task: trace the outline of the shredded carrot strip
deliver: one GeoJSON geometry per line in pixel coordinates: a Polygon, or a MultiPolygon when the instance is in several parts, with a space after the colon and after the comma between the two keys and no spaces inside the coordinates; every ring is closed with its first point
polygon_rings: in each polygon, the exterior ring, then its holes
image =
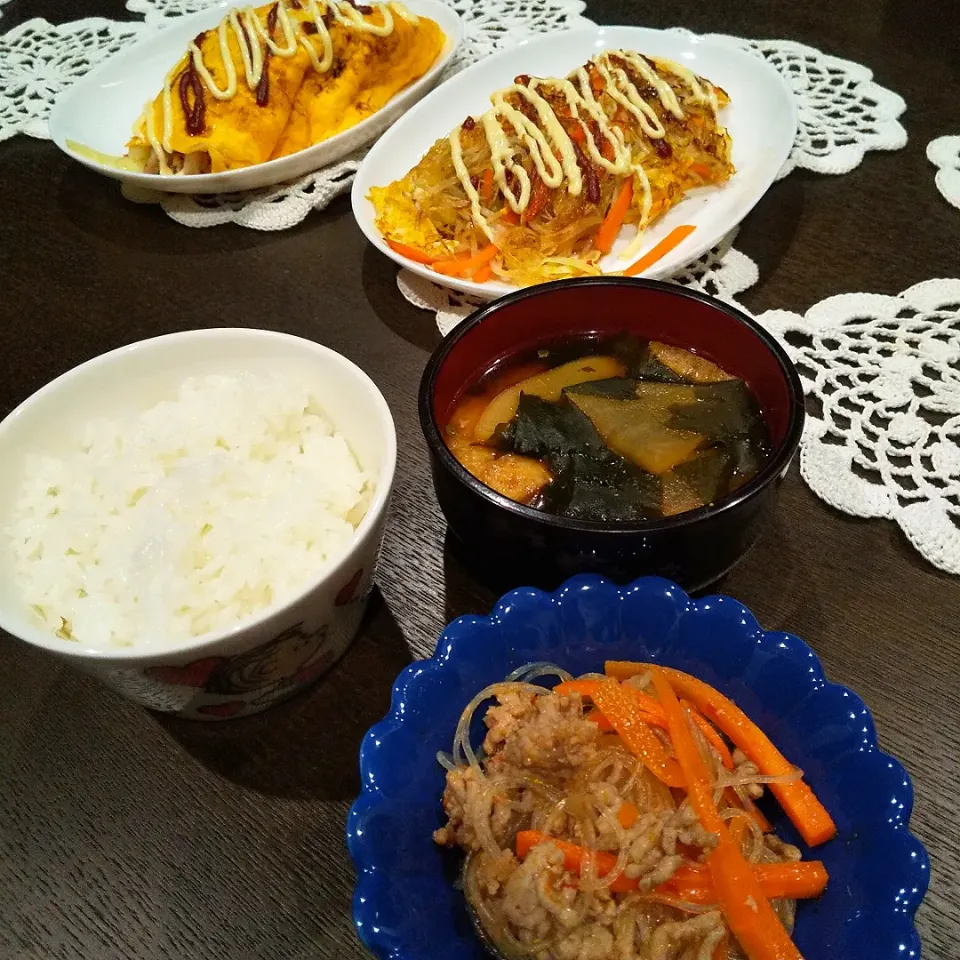
{"type": "Polygon", "coordinates": [[[386,238],[387,245],[393,250],[402,256],[415,262],[426,264],[431,264],[437,261],[437,258],[406,244],[400,243],[386,238]]]}
{"type": "Polygon", "coordinates": [[[711,174],[709,169],[705,164],[697,163],[693,163],[690,168],[691,171],[702,178],[706,178],[711,174]]]}
{"type": "Polygon", "coordinates": [[[718,944],[713,953],[711,960],[728,960],[729,956],[729,936],[725,934],[718,944]]]}
{"type": "Polygon", "coordinates": [[[624,181],[605,218],[598,230],[594,243],[594,247],[604,254],[609,253],[618,234],[631,203],[633,193],[632,192],[632,177],[624,181]]]}
{"type": "Polygon", "coordinates": [[[520,219],[520,222],[527,223],[538,215],[546,205],[549,199],[549,189],[538,175],[534,175],[534,180],[530,198],[528,205],[520,219]]]}
{"type": "Polygon", "coordinates": [[[477,268],[473,274],[473,281],[479,283],[484,283],[490,280],[492,276],[492,261],[488,260],[477,268]]]}
{"type": "Polygon", "coordinates": [[[480,198],[485,202],[489,202],[493,195],[493,169],[487,168],[483,174],[479,194],[480,198]]]}
{"type": "Polygon", "coordinates": [[[633,276],[646,270],[669,253],[693,232],[696,228],[691,225],[683,225],[675,228],[637,261],[623,271],[624,276],[633,276]]]}
{"type": "Polygon", "coordinates": [[[520,224],[521,220],[520,218],[511,208],[507,207],[501,215],[500,222],[510,225],[516,225],[520,224]]]}
{"type": "Polygon", "coordinates": [[[437,272],[452,276],[463,276],[472,272],[495,257],[500,250],[493,244],[488,244],[471,256],[453,258],[435,261],[431,266],[437,272]]]}
{"type": "Polygon", "coordinates": [[[614,149],[612,143],[607,139],[603,137],[600,148],[601,156],[605,159],[612,162],[614,158],[614,149]]]}
{"type": "Polygon", "coordinates": [[[697,747],[686,717],[666,673],[658,667],[651,667],[656,692],[667,716],[669,733],[686,783],[688,798],[704,829],[718,836],[718,845],[711,853],[707,862],[718,904],[730,928],[750,960],[802,960],[801,955],[766,897],[754,872],[732,840],[726,825],[713,803],[713,786],[706,764],[697,747]]]}

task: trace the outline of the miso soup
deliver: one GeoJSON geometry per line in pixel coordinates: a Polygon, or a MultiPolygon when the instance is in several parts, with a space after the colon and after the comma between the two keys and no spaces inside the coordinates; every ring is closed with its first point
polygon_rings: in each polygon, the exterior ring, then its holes
{"type": "Polygon", "coordinates": [[[757,474],[771,453],[770,437],[757,403],[744,382],[688,350],[623,334],[607,339],[586,337],[560,343],[504,362],[467,390],[456,403],[445,427],[445,442],[456,459],[482,483],[512,500],[560,516],[593,521],[632,521],[670,516],[710,504],[733,491],[757,474]]]}

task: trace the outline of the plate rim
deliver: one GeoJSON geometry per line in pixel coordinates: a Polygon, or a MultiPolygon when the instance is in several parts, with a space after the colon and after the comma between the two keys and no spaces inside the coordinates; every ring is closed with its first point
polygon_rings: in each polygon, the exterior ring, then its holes
{"type": "MultiPolygon", "coordinates": [[[[753,55],[736,44],[719,39],[723,35],[699,34],[686,30],[651,28],[626,24],[598,24],[526,38],[472,64],[455,76],[459,78],[493,61],[506,59],[521,49],[533,46],[543,47],[569,36],[600,37],[608,30],[627,30],[669,37],[682,42],[715,50],[767,72],[768,76],[784,95],[789,108],[789,124],[793,132],[789,142],[781,146],[777,171],[781,170],[793,147],[800,124],[799,109],[796,99],[787,81],[765,58],[753,55]]],[[[399,266],[441,287],[472,296],[483,301],[494,299],[524,288],[495,281],[480,285],[469,280],[438,274],[426,266],[396,253],[385,242],[373,222],[362,181],[372,155],[387,149],[392,138],[399,136],[397,129],[410,113],[421,109],[425,110],[444,92],[445,82],[438,85],[379,138],[362,161],[351,188],[351,206],[355,221],[370,243],[399,266]]],[[[700,239],[691,245],[691,252],[683,263],[692,263],[716,246],[717,240],[707,241],[700,239]]],[[[679,267],[654,267],[637,275],[650,279],[664,279],[676,273],[679,267]]],[[[728,227],[728,232],[741,224],[777,180],[775,174],[770,183],[753,201],[740,217],[728,227]]],[[[600,276],[616,276],[616,273],[605,273],[600,276]]]]}
{"type": "MultiPolygon", "coordinates": [[[[322,146],[326,148],[372,121],[421,84],[429,84],[419,99],[428,96],[462,44],[465,36],[464,22],[454,7],[440,0],[403,0],[412,8],[420,6],[434,11],[441,10],[449,17],[453,32],[442,27],[447,40],[445,47],[426,73],[396,93],[380,109],[353,126],[320,143],[311,145],[293,154],[230,170],[213,173],[184,175],[175,178],[118,169],[77,153],[69,147],[61,131],[61,118],[68,110],[71,99],[77,95],[77,88],[87,84],[93,85],[121,60],[134,60],[139,49],[160,39],[165,34],[189,24],[210,19],[214,10],[225,11],[243,6],[241,0],[216,0],[210,5],[193,13],[173,19],[159,29],[146,31],[135,40],[98,64],[59,93],[50,110],[46,125],[50,140],[66,156],[90,170],[112,179],[163,195],[180,194],[204,195],[240,192],[252,189],[266,189],[306,174],[277,173],[255,188],[235,182],[248,176],[250,171],[266,171],[272,164],[285,165],[294,157],[304,158],[305,154],[322,146]]],[[[315,167],[318,170],[344,159],[349,153],[360,149],[379,137],[375,131],[368,140],[315,167]]],[[[401,111],[394,123],[416,105],[416,101],[401,111]]],[[[432,18],[425,8],[420,14],[432,18]]],[[[130,119],[131,130],[136,117],[130,119]]]]}

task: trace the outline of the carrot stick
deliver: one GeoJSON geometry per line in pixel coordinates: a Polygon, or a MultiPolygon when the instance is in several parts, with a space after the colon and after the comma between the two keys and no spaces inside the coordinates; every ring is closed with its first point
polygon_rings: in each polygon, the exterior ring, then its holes
{"type": "Polygon", "coordinates": [[[488,244],[472,256],[458,257],[435,261],[431,266],[437,272],[452,276],[462,276],[472,272],[495,257],[499,251],[495,244],[488,244]]]}
{"type": "MultiPolygon", "coordinates": [[[[730,700],[709,685],[688,674],[663,667],[672,684],[757,765],[762,774],[775,776],[794,772],[796,768],[783,756],[761,730],[730,700]]],[[[806,842],[812,846],[825,842],[835,836],[836,828],[829,814],[804,781],[799,779],[789,783],[768,785],[806,842]]],[[[626,661],[606,661],[604,671],[610,678],[623,680],[645,672],[650,668],[649,664],[626,661]]],[[[765,833],[771,829],[771,825],[758,809],[751,812],[765,833]]]]}
{"type": "Polygon", "coordinates": [[[492,262],[488,260],[475,270],[473,274],[473,281],[479,283],[484,283],[491,279],[492,275],[492,262]]]}
{"type": "MultiPolygon", "coordinates": [[[[756,865],[753,869],[760,885],[768,897],[788,897],[794,899],[814,898],[822,893],[827,881],[827,873],[821,862],[800,862],[756,865]]],[[[518,831],[515,844],[516,856],[523,860],[535,846],[547,842],[553,842],[564,854],[564,869],[572,873],[583,874],[593,858],[597,877],[605,877],[614,869],[618,858],[615,854],[603,851],[597,851],[532,830],[518,831]]],[[[708,905],[715,902],[715,895],[709,869],[691,865],[682,865],[671,879],[655,888],[656,892],[699,905],[708,905]]],[[[638,888],[638,880],[621,875],[610,885],[613,893],[628,893],[638,888]]]]}
{"type": "Polygon", "coordinates": [[[482,201],[487,202],[493,197],[493,173],[492,169],[488,168],[483,172],[479,195],[482,201]]]}
{"type": "MultiPolygon", "coordinates": [[[[671,683],[756,764],[762,775],[777,776],[793,773],[797,770],[780,752],[758,726],[730,700],[704,682],[680,671],[663,668],[671,683]]],[[[814,846],[830,840],[837,833],[834,821],[805,781],[798,779],[787,783],[771,783],[769,787],[807,844],[814,846]]]]}
{"type": "Polygon", "coordinates": [[[624,181],[605,218],[599,228],[594,241],[594,247],[604,254],[609,253],[623,223],[624,218],[630,206],[632,198],[632,177],[624,181]]]}
{"type": "Polygon", "coordinates": [[[549,189],[539,176],[535,175],[530,199],[526,208],[521,218],[522,222],[526,223],[533,219],[541,212],[548,202],[550,193],[549,189]]]}
{"type": "MultiPolygon", "coordinates": [[[[828,881],[828,872],[821,861],[801,861],[753,865],[752,870],[766,898],[811,899],[822,895],[828,881]]],[[[700,869],[683,864],[660,888],[669,890],[682,899],[698,905],[708,905],[716,902],[716,895],[709,869],[700,869]]]]}
{"type": "MultiPolygon", "coordinates": [[[[533,847],[544,842],[550,842],[556,845],[564,855],[564,866],[567,871],[583,875],[591,859],[593,859],[597,876],[605,877],[615,868],[618,857],[608,852],[597,851],[555,838],[535,830],[519,831],[516,838],[516,853],[519,859],[524,859],[533,847]]],[[[610,891],[616,893],[625,893],[635,889],[638,884],[636,879],[631,879],[621,875],[611,882],[610,891]]]]}
{"type": "Polygon", "coordinates": [[[431,264],[437,261],[437,258],[406,244],[400,243],[386,238],[387,245],[393,250],[402,256],[415,262],[426,264],[431,264]]]}
{"type": "Polygon", "coordinates": [[[696,228],[691,225],[683,225],[675,228],[637,261],[623,271],[623,276],[633,276],[646,270],[669,253],[691,234],[696,228]]]}
{"type": "Polygon", "coordinates": [[[729,770],[734,770],[734,764],[731,752],[714,726],[710,723],[686,701],[681,701],[681,705],[688,710],[692,719],[707,741],[718,754],[724,767],[729,770]]]}
{"type": "MultiPolygon", "coordinates": [[[[635,687],[628,685],[625,688],[644,712],[649,714],[658,721],[655,725],[666,726],[665,715],[659,701],[635,687]]],[[[555,693],[563,695],[578,693],[582,697],[593,698],[602,681],[593,679],[573,680],[560,683],[554,689],[555,693]]]]}
{"type": "Polygon", "coordinates": [[[640,810],[634,805],[626,801],[621,801],[617,814],[618,823],[625,829],[630,829],[640,817],[640,810]]]}
{"type": "Polygon", "coordinates": [[[652,731],[645,719],[646,714],[637,698],[631,695],[632,688],[622,686],[615,681],[601,681],[591,696],[595,705],[610,722],[627,747],[657,778],[670,787],[681,787],[685,783],[681,769],[662,742],[652,731]]]}
{"type": "Polygon", "coordinates": [[[754,872],[732,840],[726,825],[713,803],[713,786],[706,764],[697,747],[691,730],[667,674],[657,667],[651,667],[656,692],[667,716],[671,740],[686,783],[688,798],[703,828],[718,836],[718,844],[709,857],[707,864],[719,906],[730,928],[750,960],[802,960],[801,955],[766,897],[754,872]]]}
{"type": "Polygon", "coordinates": [[[756,805],[745,806],[736,792],[732,787],[728,787],[724,792],[724,797],[729,805],[744,811],[757,825],[760,830],[764,833],[771,832],[773,828],[771,823],[756,805]]]}

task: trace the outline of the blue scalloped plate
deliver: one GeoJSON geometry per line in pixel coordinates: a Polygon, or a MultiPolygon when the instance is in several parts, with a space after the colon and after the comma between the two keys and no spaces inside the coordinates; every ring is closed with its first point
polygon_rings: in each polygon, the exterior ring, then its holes
{"type": "MultiPolygon", "coordinates": [[[[722,595],[693,601],[675,583],[647,577],[621,589],[599,577],[577,576],[550,594],[526,587],[506,594],[488,617],[460,617],[446,628],[431,659],[407,666],[395,683],[390,714],[368,732],[359,751],[363,790],[347,817],[347,843],[359,875],[354,898],[354,920],[361,939],[377,956],[394,960],[480,960],[485,956],[472,931],[460,893],[453,886],[455,864],[433,844],[431,834],[442,823],[443,772],[434,758],[437,750],[449,750],[460,711],[477,691],[528,661],[554,661],[575,674],[600,669],[605,659],[651,660],[688,671],[733,697],[804,773],[838,825],[838,837],[815,851],[830,871],[830,884],[821,899],[799,905],[794,939],[806,960],[903,960],[920,957],[920,942],[912,920],[928,886],[929,864],[925,848],[908,830],[914,791],[901,763],[879,750],[872,717],[860,698],[847,688],[827,682],[817,656],[804,642],[789,634],[763,631],[746,607],[722,595]]],[[[778,833],[810,855],[783,814],[773,820],[778,833]]]]}

